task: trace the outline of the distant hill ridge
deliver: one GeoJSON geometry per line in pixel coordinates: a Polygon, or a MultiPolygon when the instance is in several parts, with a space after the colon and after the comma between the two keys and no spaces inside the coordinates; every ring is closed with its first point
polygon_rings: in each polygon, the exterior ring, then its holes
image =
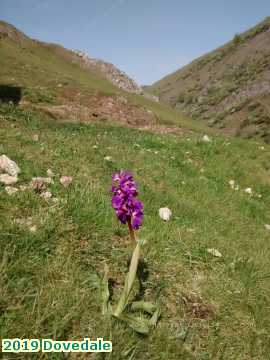
{"type": "Polygon", "coordinates": [[[195,60],[190,64],[167,76],[146,89],[152,93],[160,97],[161,101],[168,103],[173,106],[178,108],[199,121],[205,122],[209,126],[219,128],[225,133],[249,138],[259,136],[270,143],[270,16],[263,21],[243,34],[236,34],[233,40],[221,47],[195,60]]]}
{"type": "Polygon", "coordinates": [[[127,91],[139,94],[143,92],[141,87],[132,79],[129,76],[112,64],[99,59],[92,59],[86,54],[80,51],[74,51],[66,49],[59,45],[55,44],[44,43],[40,41],[33,40],[28,37],[22,32],[16,28],[14,26],[3,21],[0,21],[0,37],[7,37],[16,42],[22,44],[26,42],[35,42],[45,47],[49,47],[60,55],[65,56],[65,60],[73,62],[79,64],[82,68],[91,70],[91,71],[99,73],[101,76],[119,88],[127,91]]]}
{"type": "Polygon", "coordinates": [[[154,131],[160,133],[180,133],[193,131],[201,133],[217,133],[193,121],[168,105],[159,103],[157,97],[145,92],[128,76],[113,65],[101,60],[93,59],[79,51],[69,50],[57,44],[47,43],[31,39],[13,26],[4,22],[0,22],[0,103],[12,103],[19,107],[27,110],[31,109],[45,113],[57,121],[66,122],[72,122],[111,121],[128,127],[132,127],[154,131]]]}

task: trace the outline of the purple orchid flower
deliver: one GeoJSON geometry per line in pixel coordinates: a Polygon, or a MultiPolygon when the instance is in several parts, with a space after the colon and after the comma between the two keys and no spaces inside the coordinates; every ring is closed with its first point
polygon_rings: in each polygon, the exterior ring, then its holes
{"type": "Polygon", "coordinates": [[[128,223],[129,227],[136,230],[141,226],[143,218],[143,203],[136,198],[138,194],[137,185],[133,179],[133,175],[129,172],[125,171],[122,171],[113,175],[113,184],[111,190],[113,194],[112,201],[112,206],[114,209],[119,220],[124,224],[128,223]]]}

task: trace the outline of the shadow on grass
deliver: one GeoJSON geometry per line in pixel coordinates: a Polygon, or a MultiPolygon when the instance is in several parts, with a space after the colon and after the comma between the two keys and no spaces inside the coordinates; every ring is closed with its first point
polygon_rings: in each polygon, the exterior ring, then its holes
{"type": "MultiPolygon", "coordinates": [[[[145,283],[147,280],[149,276],[149,272],[147,263],[144,260],[140,259],[138,265],[137,273],[137,277],[139,282],[139,290],[135,297],[134,301],[138,301],[143,299],[146,290],[145,283]]],[[[110,300],[112,299],[114,291],[115,281],[114,279],[110,278],[109,277],[108,281],[110,300]]],[[[129,269],[131,258],[132,257],[130,257],[127,262],[127,269],[129,269]]]]}
{"type": "Polygon", "coordinates": [[[8,103],[12,102],[13,104],[18,105],[22,97],[22,91],[21,87],[10,85],[1,85],[0,83],[0,103],[8,103]]]}

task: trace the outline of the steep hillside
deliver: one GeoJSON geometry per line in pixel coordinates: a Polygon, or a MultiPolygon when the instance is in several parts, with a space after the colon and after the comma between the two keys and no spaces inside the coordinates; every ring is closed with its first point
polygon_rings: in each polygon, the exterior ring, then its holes
{"type": "Polygon", "coordinates": [[[190,64],[152,85],[148,90],[159,96],[161,100],[170,104],[196,119],[205,123],[209,126],[218,128],[229,134],[250,137],[258,136],[270,142],[270,18],[266,18],[263,22],[243,34],[236,35],[232,41],[212,52],[194,61],[190,64]]]}
{"type": "Polygon", "coordinates": [[[121,71],[116,69],[113,65],[91,59],[75,52],[66,49],[58,45],[45,43],[30,39],[20,31],[7,23],[0,22],[0,101],[16,101],[22,108],[33,107],[49,114],[54,118],[66,121],[89,121],[98,119],[102,121],[107,119],[116,121],[128,126],[147,128],[155,128],[159,131],[172,131],[167,126],[178,127],[177,132],[181,129],[204,131],[203,127],[191,122],[181,113],[138,94],[139,91],[132,79],[125,77],[121,71]],[[14,100],[12,94],[17,91],[17,95],[14,100]],[[115,86],[116,82],[120,86],[115,86]]]}
{"type": "Polygon", "coordinates": [[[102,77],[121,89],[139,94],[142,93],[142,89],[134,80],[130,78],[122,71],[117,68],[112,64],[106,62],[102,60],[89,58],[87,55],[80,51],[73,51],[66,49],[59,45],[55,44],[49,44],[39,41],[31,39],[24,34],[13,26],[5,22],[0,21],[0,39],[5,37],[11,39],[22,46],[26,46],[34,45],[47,48],[47,49],[61,57],[66,61],[77,64],[81,67],[90,71],[98,74],[98,76],[102,77]]]}

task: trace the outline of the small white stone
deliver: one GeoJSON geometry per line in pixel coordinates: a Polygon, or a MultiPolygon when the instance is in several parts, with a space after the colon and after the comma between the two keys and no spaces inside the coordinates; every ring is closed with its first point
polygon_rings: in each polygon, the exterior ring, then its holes
{"type": "Polygon", "coordinates": [[[211,138],[207,135],[205,134],[202,139],[203,142],[210,142],[208,143],[212,142],[211,138]]]}
{"type": "Polygon", "coordinates": [[[252,189],[251,188],[247,188],[243,191],[248,194],[252,194],[252,189]]]}
{"type": "Polygon", "coordinates": [[[39,135],[38,134],[34,134],[32,137],[32,140],[36,142],[39,141],[39,135]]]}
{"type": "Polygon", "coordinates": [[[12,195],[16,193],[18,190],[17,188],[11,186],[7,186],[6,185],[5,190],[8,194],[8,195],[12,195]]]}
{"type": "Polygon", "coordinates": [[[270,224],[265,224],[264,226],[266,230],[270,231],[270,224]]]}
{"type": "Polygon", "coordinates": [[[29,230],[30,232],[35,233],[37,231],[37,227],[38,226],[34,225],[30,227],[29,230]]]}
{"type": "Polygon", "coordinates": [[[47,172],[48,177],[50,177],[50,178],[54,176],[54,174],[52,170],[50,169],[48,169],[47,172]]]}
{"type": "Polygon", "coordinates": [[[24,185],[20,185],[19,188],[20,191],[25,191],[30,188],[28,187],[30,186],[24,185]]]}
{"type": "Polygon", "coordinates": [[[238,191],[239,190],[239,186],[240,185],[236,184],[235,180],[230,180],[229,183],[230,187],[234,190],[238,191]]]}
{"type": "Polygon", "coordinates": [[[95,145],[94,144],[93,149],[97,149],[98,147],[99,146],[95,145]]]}
{"type": "Polygon", "coordinates": [[[169,208],[165,207],[166,208],[160,208],[159,211],[159,215],[162,220],[167,221],[169,220],[172,214],[171,210],[169,208]]]}
{"type": "Polygon", "coordinates": [[[52,197],[52,193],[48,191],[44,191],[46,192],[43,192],[39,195],[46,200],[51,198],[52,197]]]}
{"type": "Polygon", "coordinates": [[[52,184],[54,183],[53,179],[52,179],[49,177],[36,177],[32,178],[32,181],[41,181],[47,184],[52,184]]]}
{"type": "Polygon", "coordinates": [[[111,156],[107,156],[103,158],[105,159],[104,160],[108,161],[112,161],[112,157],[111,156]]]}
{"type": "Polygon", "coordinates": [[[16,176],[11,176],[7,174],[0,174],[0,183],[2,183],[6,185],[11,185],[17,183],[18,179],[18,177],[16,176]]]}
{"type": "Polygon", "coordinates": [[[73,179],[71,176],[62,176],[60,179],[60,183],[65,187],[67,187],[72,183],[73,179]]]}
{"type": "Polygon", "coordinates": [[[1,170],[9,175],[14,177],[19,175],[18,174],[20,173],[20,169],[16,163],[12,160],[7,157],[6,155],[2,155],[1,157],[0,155],[0,170],[1,170]]]}
{"type": "Polygon", "coordinates": [[[209,248],[208,250],[207,248],[207,252],[212,255],[216,257],[222,257],[222,255],[218,250],[213,248],[209,248]]]}

